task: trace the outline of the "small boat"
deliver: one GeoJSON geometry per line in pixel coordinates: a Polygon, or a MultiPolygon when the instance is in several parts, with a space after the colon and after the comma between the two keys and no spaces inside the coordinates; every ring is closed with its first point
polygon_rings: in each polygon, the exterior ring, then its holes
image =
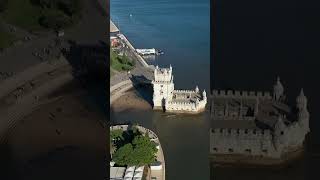
{"type": "Polygon", "coordinates": [[[155,55],[156,53],[156,51],[153,47],[152,49],[136,49],[136,52],[139,54],[143,56],[146,55],[155,55]]]}
{"type": "Polygon", "coordinates": [[[165,53],[161,50],[158,50],[157,53],[157,55],[163,55],[165,53]]]}

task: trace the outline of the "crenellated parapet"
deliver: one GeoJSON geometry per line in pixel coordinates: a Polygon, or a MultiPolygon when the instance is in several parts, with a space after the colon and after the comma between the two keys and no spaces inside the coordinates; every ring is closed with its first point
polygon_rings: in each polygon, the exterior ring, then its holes
{"type": "Polygon", "coordinates": [[[175,90],[172,92],[177,94],[182,93],[188,93],[191,94],[189,93],[193,94],[197,93],[193,90],[175,90]]]}
{"type": "Polygon", "coordinates": [[[212,97],[215,98],[219,97],[226,98],[244,98],[248,99],[252,98],[254,99],[258,98],[263,99],[272,99],[271,93],[267,91],[263,92],[259,91],[242,91],[224,90],[213,90],[212,93],[212,97]]]}

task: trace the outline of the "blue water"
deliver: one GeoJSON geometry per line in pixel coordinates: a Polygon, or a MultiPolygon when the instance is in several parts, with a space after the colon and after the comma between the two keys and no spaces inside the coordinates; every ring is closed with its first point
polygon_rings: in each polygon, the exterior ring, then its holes
{"type": "MultiPolygon", "coordinates": [[[[154,60],[148,60],[148,64],[157,64],[159,67],[173,65],[175,89],[193,89],[197,84],[202,89],[209,90],[210,86],[210,12],[210,0],[110,0],[110,4],[111,18],[121,31],[136,48],[154,48],[162,50],[166,53],[158,57],[154,60]]],[[[206,114],[194,115],[180,115],[172,116],[152,109],[144,110],[129,109],[119,112],[114,112],[111,106],[111,121],[115,123],[124,123],[128,121],[139,124],[151,129],[156,132],[160,140],[164,153],[166,164],[166,179],[171,180],[204,180],[209,179],[209,163],[208,159],[209,141],[208,131],[209,125],[208,118],[205,118],[206,114]]]]}
{"type": "Polygon", "coordinates": [[[209,89],[210,85],[209,81],[210,69],[209,67],[210,63],[210,13],[209,0],[140,0],[111,0],[110,3],[111,18],[120,29],[121,33],[125,34],[135,48],[154,48],[162,50],[166,53],[162,56],[158,56],[153,60],[148,60],[148,64],[156,64],[162,67],[172,65],[174,69],[174,79],[177,89],[194,88],[197,84],[200,89],[209,89]]]}

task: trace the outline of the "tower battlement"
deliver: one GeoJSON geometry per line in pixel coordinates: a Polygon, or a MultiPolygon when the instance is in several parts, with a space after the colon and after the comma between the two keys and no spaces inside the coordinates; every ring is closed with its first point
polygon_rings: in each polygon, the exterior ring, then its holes
{"type": "Polygon", "coordinates": [[[257,91],[242,91],[224,90],[213,90],[212,92],[212,96],[215,97],[224,97],[229,98],[227,97],[234,98],[257,98],[268,99],[272,99],[271,93],[266,91],[265,92],[257,91]]]}

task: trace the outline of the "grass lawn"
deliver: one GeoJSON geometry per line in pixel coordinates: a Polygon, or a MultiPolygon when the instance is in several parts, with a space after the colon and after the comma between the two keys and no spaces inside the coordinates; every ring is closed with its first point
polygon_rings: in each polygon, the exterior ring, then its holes
{"type": "Polygon", "coordinates": [[[13,35],[0,29],[0,48],[5,48],[9,47],[14,40],[16,38],[13,35]]]}
{"type": "Polygon", "coordinates": [[[130,70],[134,68],[134,64],[130,63],[133,61],[127,60],[129,62],[125,63],[123,63],[122,64],[121,59],[126,58],[128,57],[123,57],[119,56],[114,52],[111,50],[110,51],[110,58],[111,60],[110,64],[111,68],[117,71],[126,71],[130,70]]]}
{"type": "Polygon", "coordinates": [[[43,28],[39,24],[38,20],[41,15],[41,8],[37,6],[32,5],[29,0],[9,0],[8,3],[8,7],[6,11],[2,14],[3,17],[8,23],[16,25],[27,30],[39,30],[43,28]]]}

